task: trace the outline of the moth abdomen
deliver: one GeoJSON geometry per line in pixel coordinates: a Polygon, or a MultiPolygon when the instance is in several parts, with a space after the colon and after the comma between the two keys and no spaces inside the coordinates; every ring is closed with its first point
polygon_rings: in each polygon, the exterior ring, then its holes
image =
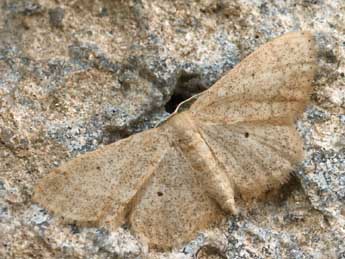
{"type": "Polygon", "coordinates": [[[197,124],[193,119],[191,114],[187,112],[182,112],[171,118],[166,127],[172,127],[171,132],[175,132],[173,139],[178,143],[177,146],[193,169],[192,173],[195,178],[211,198],[215,200],[222,209],[229,213],[237,213],[234,196],[234,185],[224,166],[217,158],[214,153],[201,134],[197,124]]]}

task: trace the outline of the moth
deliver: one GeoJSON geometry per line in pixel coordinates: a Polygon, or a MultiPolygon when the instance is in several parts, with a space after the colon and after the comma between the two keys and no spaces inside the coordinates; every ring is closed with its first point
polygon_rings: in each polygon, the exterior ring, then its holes
{"type": "Polygon", "coordinates": [[[217,222],[227,214],[237,213],[236,200],[250,201],[259,197],[268,190],[279,188],[288,178],[295,165],[303,159],[303,145],[293,123],[306,107],[318,66],[318,48],[315,36],[308,32],[294,32],[282,36],[260,47],[241,62],[195,100],[188,110],[174,114],[158,127],[134,135],[80,156],[60,166],[41,179],[35,189],[33,200],[62,218],[67,223],[72,223],[82,226],[99,226],[113,231],[125,222],[129,225],[132,232],[150,247],[165,249],[180,245],[194,237],[197,232],[208,227],[217,222]]]}

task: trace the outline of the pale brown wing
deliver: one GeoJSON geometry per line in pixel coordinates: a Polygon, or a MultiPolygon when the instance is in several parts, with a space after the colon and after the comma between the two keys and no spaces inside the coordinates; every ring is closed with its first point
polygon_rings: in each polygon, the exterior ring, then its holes
{"type": "Polygon", "coordinates": [[[80,156],[64,164],[50,173],[39,182],[35,190],[33,199],[44,207],[64,218],[65,222],[71,222],[81,225],[98,225],[102,224],[116,227],[120,224],[124,223],[126,214],[129,210],[131,201],[155,171],[157,166],[167,150],[169,144],[166,137],[160,134],[159,130],[155,129],[140,133],[106,146],[80,156]]]}
{"type": "Polygon", "coordinates": [[[215,202],[207,196],[191,172],[191,168],[181,153],[172,146],[166,134],[159,129],[153,129],[133,136],[78,157],[57,168],[40,181],[35,190],[34,200],[57,215],[63,217],[65,222],[91,226],[104,226],[109,229],[113,229],[126,222],[130,224],[132,231],[151,247],[162,248],[168,248],[182,243],[195,235],[197,231],[207,227],[221,218],[223,214],[215,202]]]}
{"type": "Polygon", "coordinates": [[[293,127],[285,125],[276,125],[262,124],[256,123],[244,123],[232,125],[214,124],[199,124],[201,133],[205,141],[219,161],[223,164],[227,172],[235,185],[235,194],[240,194],[243,199],[248,200],[252,198],[258,197],[268,190],[279,187],[281,184],[286,182],[289,177],[291,172],[296,164],[303,159],[303,144],[299,136],[293,127]]]}
{"type": "Polygon", "coordinates": [[[235,187],[242,197],[246,198],[257,197],[268,189],[280,186],[288,178],[289,174],[298,161],[303,158],[303,145],[295,129],[294,122],[297,116],[302,113],[309,99],[309,95],[317,67],[317,50],[314,38],[311,33],[302,33],[287,34],[264,45],[249,56],[214,85],[192,105],[190,110],[191,116],[196,122],[204,139],[216,157],[223,165],[235,183],[235,187]]]}
{"type": "Polygon", "coordinates": [[[251,121],[270,121],[285,123],[291,123],[303,110],[308,101],[312,83],[317,67],[317,51],[315,39],[311,33],[304,32],[288,33],[262,46],[250,55],[218,81],[193,104],[190,110],[195,117],[206,122],[219,122],[229,124],[251,121]]]}
{"type": "Polygon", "coordinates": [[[192,169],[189,163],[178,149],[171,147],[165,154],[158,167],[156,172],[147,185],[138,199],[130,214],[130,223],[133,230],[143,240],[148,243],[150,247],[164,249],[176,246],[195,237],[197,231],[208,227],[222,218],[224,214],[217,205],[216,202],[210,199],[204,189],[193,176],[192,169]]]}

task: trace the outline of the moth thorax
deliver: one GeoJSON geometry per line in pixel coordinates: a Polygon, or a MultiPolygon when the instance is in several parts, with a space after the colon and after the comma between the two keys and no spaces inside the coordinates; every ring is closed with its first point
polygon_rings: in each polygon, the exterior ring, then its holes
{"type": "Polygon", "coordinates": [[[170,119],[167,124],[171,127],[176,140],[178,141],[180,145],[192,145],[193,141],[195,138],[196,134],[198,134],[198,130],[196,125],[195,124],[195,123],[188,112],[182,112],[177,114],[170,119]]]}

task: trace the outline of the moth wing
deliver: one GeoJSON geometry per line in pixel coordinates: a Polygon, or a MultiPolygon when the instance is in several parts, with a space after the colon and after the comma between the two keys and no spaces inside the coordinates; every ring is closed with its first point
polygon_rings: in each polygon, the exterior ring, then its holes
{"type": "Polygon", "coordinates": [[[317,67],[317,53],[316,42],[313,35],[307,32],[298,32],[287,34],[269,42],[260,47],[219,80],[199,98],[195,101],[190,110],[195,117],[204,121],[234,123],[252,120],[286,122],[291,123],[303,110],[308,101],[312,82],[314,78],[317,67]]]}
{"type": "Polygon", "coordinates": [[[294,165],[303,158],[303,146],[293,124],[296,118],[306,106],[317,66],[317,51],[314,38],[310,33],[289,33],[264,45],[244,60],[214,85],[191,106],[190,112],[197,123],[201,134],[217,158],[226,168],[241,195],[248,198],[258,196],[270,188],[277,187],[287,179],[294,165]]]}
{"type": "Polygon", "coordinates": [[[303,144],[296,130],[291,125],[271,125],[266,123],[260,124],[257,122],[253,123],[244,123],[232,125],[216,124],[209,124],[205,123],[199,125],[201,135],[220,163],[222,163],[235,185],[236,194],[240,194],[244,200],[249,200],[260,196],[268,190],[277,188],[287,181],[294,167],[299,161],[303,159],[303,144]]]}
{"type": "Polygon", "coordinates": [[[130,137],[82,155],[64,164],[50,173],[39,182],[35,190],[33,199],[44,207],[58,215],[63,217],[65,222],[70,223],[75,223],[79,225],[109,225],[115,228],[120,224],[124,223],[126,215],[130,209],[131,203],[138,192],[146,183],[151,176],[166,150],[168,146],[167,138],[161,134],[156,128],[142,133],[136,134],[130,137]]]}
{"type": "Polygon", "coordinates": [[[170,145],[169,137],[158,128],[140,133],[80,156],[55,169],[40,181],[36,188],[33,199],[47,209],[62,217],[66,223],[73,223],[84,226],[90,226],[101,225],[113,229],[126,222],[130,224],[133,231],[152,247],[163,248],[171,247],[189,239],[199,230],[219,220],[223,215],[216,203],[207,196],[191,173],[192,169],[179,151],[170,145]]]}
{"type": "Polygon", "coordinates": [[[216,202],[211,199],[202,188],[191,172],[192,168],[179,149],[171,147],[160,162],[155,175],[151,178],[131,211],[129,221],[134,232],[151,247],[163,249],[169,248],[180,245],[184,242],[194,237],[197,231],[203,229],[220,220],[224,215],[220,208],[217,206],[216,202]]]}

